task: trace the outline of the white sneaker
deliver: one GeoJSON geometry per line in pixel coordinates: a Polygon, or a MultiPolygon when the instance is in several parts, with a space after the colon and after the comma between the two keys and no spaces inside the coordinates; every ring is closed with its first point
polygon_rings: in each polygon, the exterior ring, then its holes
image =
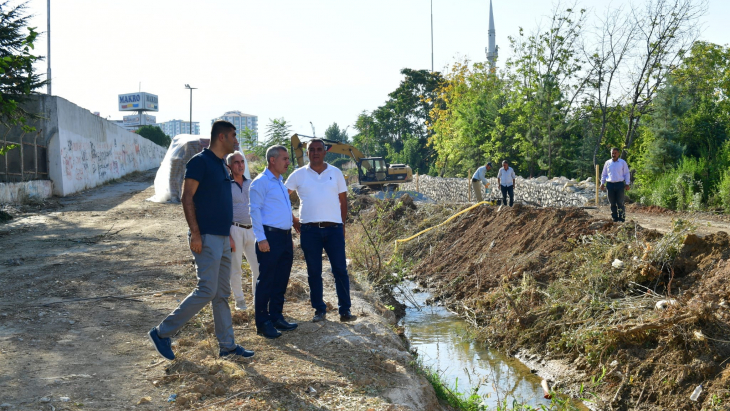
{"type": "Polygon", "coordinates": [[[245,311],[247,308],[246,303],[244,299],[240,299],[242,300],[236,300],[235,306],[235,310],[240,311],[245,311]]]}

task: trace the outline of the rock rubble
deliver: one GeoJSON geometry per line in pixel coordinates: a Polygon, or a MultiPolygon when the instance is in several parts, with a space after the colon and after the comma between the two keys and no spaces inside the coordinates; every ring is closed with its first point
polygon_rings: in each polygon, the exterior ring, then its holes
{"type": "MultiPolygon", "coordinates": [[[[527,179],[518,176],[515,191],[515,201],[547,207],[574,207],[595,205],[595,184],[592,177],[582,181],[578,181],[564,177],[556,177],[549,179],[543,175],[539,177],[527,179]]],[[[471,190],[471,179],[461,178],[444,178],[425,175],[414,176],[413,182],[400,185],[400,190],[410,190],[417,191],[438,202],[469,202],[469,190],[471,190]]],[[[484,200],[493,200],[501,198],[498,182],[496,178],[489,178],[490,189],[483,193],[484,200]]],[[[607,204],[606,192],[599,192],[599,199],[602,204],[607,204]]],[[[473,193],[470,201],[475,201],[473,193]]]]}

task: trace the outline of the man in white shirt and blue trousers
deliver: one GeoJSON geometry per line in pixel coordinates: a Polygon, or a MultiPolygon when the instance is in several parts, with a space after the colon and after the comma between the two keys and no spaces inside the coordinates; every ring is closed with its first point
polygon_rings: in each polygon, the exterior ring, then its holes
{"type": "Polygon", "coordinates": [[[630,173],[628,165],[624,160],[620,158],[620,150],[614,146],[611,150],[611,159],[607,160],[604,165],[601,176],[601,184],[600,189],[606,191],[610,205],[613,222],[625,222],[625,209],[624,205],[625,191],[630,190],[630,173]]]}
{"type": "Polygon", "coordinates": [[[292,227],[298,228],[298,219],[293,216],[288,192],[282,181],[290,163],[289,156],[286,148],[279,145],[268,147],[266,154],[267,169],[252,181],[249,192],[250,214],[257,246],[256,253],[259,266],[259,274],[255,295],[255,319],[257,334],[270,339],[278,338],[282,331],[290,331],[297,328],[298,324],[287,322],[283,316],[284,295],[288,285],[293,259],[292,227]]]}
{"type": "Polygon", "coordinates": [[[502,168],[500,168],[498,172],[497,179],[499,182],[502,195],[502,205],[507,205],[507,196],[509,196],[509,206],[512,207],[514,199],[514,190],[516,179],[516,175],[513,169],[509,167],[508,163],[505,159],[502,163],[502,168]]]}
{"type": "Polygon", "coordinates": [[[324,162],[324,158],[327,151],[323,140],[314,139],[309,142],[307,150],[309,161],[307,165],[296,170],[289,176],[285,186],[291,191],[296,191],[301,201],[300,213],[301,229],[301,246],[306,260],[311,304],[315,311],[313,322],[325,321],[327,307],[323,299],[322,264],[322,250],[326,252],[331,265],[338,301],[340,321],[344,322],[356,320],[356,316],[351,313],[351,305],[349,279],[346,266],[345,245],[345,223],[347,215],[347,188],[342,171],[324,162]]]}

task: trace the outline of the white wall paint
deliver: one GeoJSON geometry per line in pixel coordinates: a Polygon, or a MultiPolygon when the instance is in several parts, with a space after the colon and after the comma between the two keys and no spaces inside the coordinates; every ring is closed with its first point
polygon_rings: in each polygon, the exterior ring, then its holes
{"type": "Polygon", "coordinates": [[[130,132],[60,97],[51,97],[54,101],[46,101],[47,113],[52,114],[47,120],[46,130],[57,129],[48,143],[49,175],[53,183],[53,194],[63,196],[100,185],[109,180],[121,177],[134,171],[140,171],[158,167],[165,154],[166,149],[136,134],[130,132]]]}

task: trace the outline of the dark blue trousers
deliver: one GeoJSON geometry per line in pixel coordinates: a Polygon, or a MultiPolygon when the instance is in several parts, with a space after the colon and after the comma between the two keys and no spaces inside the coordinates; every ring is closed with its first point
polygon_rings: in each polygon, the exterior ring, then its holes
{"type": "Polygon", "coordinates": [[[513,206],[514,194],[514,186],[512,185],[508,186],[500,185],[500,187],[502,195],[502,204],[505,205],[507,204],[507,198],[509,195],[509,206],[511,207],[513,206]]]}
{"type": "Polygon", "coordinates": [[[342,224],[324,228],[309,226],[303,224],[301,228],[301,244],[307,266],[311,305],[317,311],[326,312],[326,305],[323,300],[322,261],[322,250],[326,252],[331,264],[332,272],[334,276],[340,314],[349,313],[351,306],[349,279],[346,265],[345,242],[342,224]]]}
{"type": "Polygon", "coordinates": [[[258,326],[269,320],[273,322],[283,318],[284,296],[288,285],[293,259],[293,247],[291,231],[271,231],[264,225],[265,232],[270,248],[270,252],[260,252],[257,243],[256,252],[259,265],[259,276],[257,281],[255,297],[255,321],[258,326]]]}
{"type": "Polygon", "coordinates": [[[621,222],[625,221],[625,208],[624,204],[625,198],[625,182],[607,182],[606,184],[607,196],[609,201],[613,222],[621,222]]]}

